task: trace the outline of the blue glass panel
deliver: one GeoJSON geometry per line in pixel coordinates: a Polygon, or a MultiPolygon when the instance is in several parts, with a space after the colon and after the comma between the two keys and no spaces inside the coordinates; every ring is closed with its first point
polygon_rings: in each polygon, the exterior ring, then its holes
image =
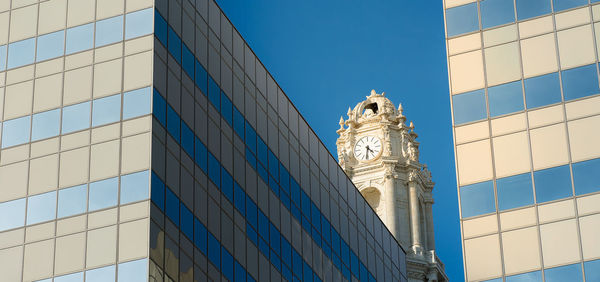
{"type": "Polygon", "coordinates": [[[303,281],[305,282],[309,282],[313,281],[313,272],[309,264],[304,261],[303,262],[303,281]]]}
{"type": "Polygon", "coordinates": [[[182,67],[189,77],[193,79],[194,77],[194,70],[195,58],[192,52],[185,44],[183,44],[182,51],[182,67]]]}
{"type": "Polygon", "coordinates": [[[306,193],[302,190],[301,191],[301,205],[302,213],[306,216],[310,216],[310,206],[311,202],[310,199],[306,193]]]}
{"type": "Polygon", "coordinates": [[[100,268],[89,270],[86,271],[85,276],[85,281],[88,282],[107,282],[114,281],[115,279],[115,274],[116,266],[114,265],[110,265],[112,266],[108,266],[100,268]]]}
{"type": "Polygon", "coordinates": [[[499,210],[503,210],[515,208],[530,205],[534,203],[533,194],[533,190],[531,176],[529,173],[522,174],[513,176],[497,179],[496,184],[497,184],[498,202],[499,210]]]}
{"type": "Polygon", "coordinates": [[[277,228],[271,223],[269,225],[270,228],[269,235],[270,236],[269,241],[270,245],[273,250],[278,256],[281,255],[281,244],[280,242],[281,234],[277,228]]]}
{"type": "Polygon", "coordinates": [[[320,227],[320,222],[321,214],[319,209],[315,204],[311,202],[311,221],[312,225],[316,227],[316,228],[320,233],[321,228],[320,227]]]}
{"type": "Polygon", "coordinates": [[[300,278],[302,278],[302,259],[301,257],[296,250],[292,248],[292,269],[294,274],[300,278]]]}
{"type": "Polygon", "coordinates": [[[518,81],[509,83],[488,88],[488,94],[490,113],[491,117],[507,114],[523,110],[524,108],[523,98],[522,91],[522,86],[520,81],[518,81]]]}
{"type": "Polygon", "coordinates": [[[487,117],[486,102],[484,91],[483,89],[461,94],[452,96],[453,103],[454,121],[456,125],[478,120],[484,119],[487,117]]]}
{"type": "Polygon", "coordinates": [[[83,282],[83,272],[78,272],[76,273],[70,274],[57,277],[54,278],[54,282],[83,282]]]}
{"type": "Polygon", "coordinates": [[[257,157],[260,162],[264,165],[267,166],[268,160],[268,148],[264,141],[263,142],[262,138],[258,137],[257,140],[257,157]]]}
{"type": "Polygon", "coordinates": [[[7,52],[6,54],[7,47],[6,45],[2,45],[1,47],[0,45],[0,71],[6,70],[4,69],[6,68],[7,52]]]}
{"type": "Polygon", "coordinates": [[[553,0],[554,3],[553,8],[554,6],[554,11],[557,12],[568,9],[580,6],[587,5],[589,1],[585,0],[553,0]]]}
{"type": "Polygon", "coordinates": [[[291,245],[283,236],[281,239],[281,257],[283,262],[289,266],[293,265],[292,264],[291,251],[291,245]]]}
{"type": "Polygon", "coordinates": [[[233,258],[229,252],[223,247],[221,247],[222,266],[221,271],[224,276],[230,281],[233,281],[234,277],[234,262],[233,258]]]}
{"type": "Polygon", "coordinates": [[[598,81],[598,77],[595,64],[591,65],[589,65],[567,70],[562,72],[562,77],[564,97],[566,101],[600,93],[598,81]]]}
{"type": "Polygon", "coordinates": [[[225,197],[231,202],[233,202],[233,192],[234,194],[233,187],[233,182],[234,182],[232,177],[227,171],[224,167],[222,167],[221,176],[221,190],[225,197]]]}
{"type": "Polygon", "coordinates": [[[163,211],[165,210],[165,185],[159,177],[153,172],[152,171],[151,182],[151,198],[154,203],[163,211]]]}
{"type": "Polygon", "coordinates": [[[14,68],[30,64],[34,62],[35,54],[35,50],[36,38],[30,38],[22,41],[14,42],[8,45],[8,56],[7,69],[14,68]]]}
{"type": "Polygon", "coordinates": [[[221,93],[221,114],[223,118],[231,127],[233,124],[233,114],[232,103],[231,101],[223,91],[221,93]]]}
{"type": "Polygon", "coordinates": [[[569,265],[547,269],[545,271],[545,282],[552,282],[575,281],[583,281],[583,277],[582,268],[581,264],[573,264],[569,265]]]}
{"type": "Polygon", "coordinates": [[[125,39],[129,39],[149,34],[151,34],[153,30],[153,9],[151,8],[142,10],[126,14],[125,17],[125,39]]]}
{"type": "Polygon", "coordinates": [[[325,241],[329,244],[331,244],[331,225],[327,219],[326,220],[325,216],[321,216],[322,234],[324,242],[325,241]]]}
{"type": "Polygon", "coordinates": [[[143,282],[148,281],[148,259],[143,259],[124,263],[120,263],[118,266],[118,282],[143,282]]]}
{"type": "Polygon", "coordinates": [[[269,173],[274,177],[277,182],[279,181],[279,162],[277,158],[273,152],[269,149],[268,152],[268,163],[269,173]]]}
{"type": "Polygon", "coordinates": [[[83,213],[86,211],[87,203],[87,184],[85,184],[69,188],[58,190],[58,213],[57,217],[60,218],[83,213]]]}
{"type": "Polygon", "coordinates": [[[244,128],[245,120],[243,116],[234,105],[233,110],[233,127],[237,135],[243,140],[244,140],[244,128]]]}
{"type": "Polygon", "coordinates": [[[465,5],[451,8],[446,10],[446,21],[447,33],[448,37],[450,37],[461,34],[477,30],[479,29],[478,15],[477,10],[477,3],[472,3],[465,5]]]}
{"type": "Polygon", "coordinates": [[[64,54],[64,38],[65,34],[64,30],[39,36],[37,40],[37,50],[36,61],[40,62],[41,61],[58,57],[64,54]]]}
{"type": "Polygon", "coordinates": [[[252,226],[248,223],[246,225],[246,234],[249,239],[256,245],[258,245],[258,235],[252,226]]]}
{"type": "Polygon", "coordinates": [[[207,77],[208,77],[207,73],[205,69],[200,63],[200,62],[196,60],[195,63],[195,83],[205,96],[206,94],[207,96],[207,77]]]}
{"type": "Polygon", "coordinates": [[[282,189],[288,194],[290,193],[289,182],[290,177],[289,173],[285,167],[280,162],[279,169],[279,182],[281,186],[282,189]]]}
{"type": "Polygon", "coordinates": [[[93,100],[92,111],[92,126],[98,126],[119,121],[121,113],[121,94],[115,95],[99,99],[93,100]]]}
{"type": "Polygon", "coordinates": [[[63,108],[62,127],[62,134],[70,133],[76,131],[88,128],[90,127],[90,102],[84,102],[76,105],[68,106],[63,108]]]}
{"type": "Polygon", "coordinates": [[[211,76],[208,76],[209,80],[208,98],[215,108],[218,110],[220,109],[220,99],[221,91],[219,87],[216,82],[215,82],[211,76]]]}
{"type": "Polygon", "coordinates": [[[216,238],[209,232],[208,235],[208,257],[210,262],[218,269],[220,269],[220,248],[221,248],[220,244],[216,238]]]}
{"type": "Polygon", "coordinates": [[[300,206],[301,199],[300,192],[300,187],[296,180],[293,177],[290,182],[291,194],[291,200],[297,205],[295,206],[300,206]]]}
{"type": "Polygon", "coordinates": [[[243,266],[241,265],[236,261],[235,262],[235,278],[234,282],[245,282],[246,280],[247,273],[243,266]]]}
{"type": "Polygon", "coordinates": [[[258,223],[257,222],[257,207],[256,205],[249,196],[246,196],[246,219],[252,226],[256,228],[258,223]]]}
{"type": "Polygon", "coordinates": [[[503,282],[503,279],[501,278],[495,278],[497,279],[486,280],[483,282],[503,282]]]}
{"type": "Polygon", "coordinates": [[[3,122],[2,139],[2,148],[4,148],[29,142],[30,132],[30,127],[31,117],[29,116],[23,117],[3,122]]]}
{"type": "Polygon", "coordinates": [[[196,218],[194,218],[194,243],[202,253],[206,255],[207,253],[207,230],[205,226],[196,218]]]}
{"type": "Polygon", "coordinates": [[[118,177],[108,179],[91,183],[90,182],[89,195],[89,211],[93,211],[117,205],[118,191],[118,177]]]}
{"type": "Polygon", "coordinates": [[[175,111],[170,105],[167,105],[167,129],[168,131],[175,140],[179,143],[180,141],[180,125],[181,121],[179,116],[175,111]]]}
{"type": "Polygon", "coordinates": [[[121,204],[125,204],[148,199],[149,195],[149,171],[146,170],[139,172],[121,176],[121,193],[120,198],[121,204]]]}
{"type": "Polygon", "coordinates": [[[56,109],[54,110],[48,111],[40,113],[33,115],[32,128],[32,141],[35,141],[51,137],[58,136],[60,129],[60,109],[56,109]]]}
{"type": "Polygon", "coordinates": [[[537,203],[541,203],[567,197],[572,196],[572,191],[570,173],[568,164],[566,165],[542,170],[534,171],[534,177],[537,203]]]}
{"type": "Polygon", "coordinates": [[[158,10],[155,10],[155,35],[164,46],[167,46],[167,42],[168,26],[164,18],[159,14],[158,10]]]}
{"type": "Polygon", "coordinates": [[[515,21],[513,0],[485,0],[480,2],[481,16],[482,26],[484,29],[508,23],[515,21]]]}
{"type": "Polygon", "coordinates": [[[252,126],[246,121],[245,126],[245,138],[246,146],[255,154],[256,154],[257,148],[257,136],[256,132],[252,126]]]}
{"type": "Polygon", "coordinates": [[[259,209],[258,212],[258,231],[261,237],[268,239],[269,237],[269,221],[268,219],[263,212],[259,209]]]}
{"type": "MultiPolygon", "coordinates": [[[[359,271],[359,264],[358,259],[352,250],[351,252],[350,250],[350,267],[351,271],[356,277],[360,277],[359,271]]],[[[367,280],[363,280],[361,281],[365,281],[367,280]]],[[[361,278],[362,280],[362,277],[361,278]]]]}
{"type": "Polygon", "coordinates": [[[551,13],[551,5],[550,0],[516,0],[517,12],[517,19],[522,20],[535,17],[542,15],[551,13]]]}
{"type": "Polygon", "coordinates": [[[221,176],[220,175],[220,171],[221,169],[220,164],[216,158],[211,154],[213,153],[209,153],[209,163],[208,161],[209,168],[208,166],[209,176],[210,180],[218,187],[220,187],[220,180],[221,176]]]}
{"type": "Polygon", "coordinates": [[[183,233],[191,240],[193,240],[194,224],[194,218],[192,212],[182,203],[180,203],[180,222],[181,220],[180,228],[183,233]]]}
{"type": "Polygon", "coordinates": [[[0,231],[2,231],[19,227],[24,226],[25,220],[26,202],[26,198],[0,203],[0,231]]]}
{"type": "Polygon", "coordinates": [[[495,204],[493,184],[490,180],[486,182],[478,183],[460,187],[460,194],[462,214],[463,218],[494,212],[496,209],[495,204]]]}
{"type": "Polygon", "coordinates": [[[270,255],[270,260],[272,265],[279,271],[281,271],[281,261],[274,251],[271,248],[270,255]]]}
{"type": "Polygon", "coordinates": [[[97,47],[106,45],[118,42],[123,40],[123,15],[101,20],[96,22],[96,31],[95,46],[97,47]]]}
{"type": "Polygon", "coordinates": [[[173,29],[169,26],[168,29],[168,50],[170,54],[174,57],[177,62],[181,64],[181,48],[182,44],[181,39],[173,29]]]}
{"type": "Polygon", "coordinates": [[[184,150],[190,157],[194,157],[194,134],[188,125],[183,121],[181,121],[181,145],[184,150]]]}
{"type": "Polygon", "coordinates": [[[151,88],[149,87],[134,90],[124,93],[123,102],[123,119],[128,119],[149,114],[151,110],[151,88]]]}
{"type": "Polygon", "coordinates": [[[597,173],[600,172],[600,158],[576,163],[572,164],[574,182],[575,190],[576,195],[580,195],[600,191],[600,175],[597,173]]]}
{"type": "Polygon", "coordinates": [[[94,36],[94,23],[84,25],[75,27],[67,29],[66,38],[66,54],[70,54],[81,51],[93,48],[94,36]]]}
{"type": "Polygon", "coordinates": [[[29,225],[51,220],[55,219],[56,209],[56,191],[50,192],[38,195],[28,197],[27,214],[27,224],[29,225]]]}
{"type": "Polygon", "coordinates": [[[207,149],[203,143],[196,137],[195,138],[195,161],[202,170],[206,173],[208,164],[207,157],[207,149]]]}
{"type": "Polygon", "coordinates": [[[178,226],[179,224],[179,207],[180,203],[178,197],[173,193],[169,187],[167,187],[166,192],[166,214],[168,218],[172,220],[174,224],[178,226]]]}
{"type": "Polygon", "coordinates": [[[341,241],[341,251],[340,255],[342,260],[346,265],[350,265],[350,259],[349,248],[346,242],[342,240],[341,241]]]}
{"type": "Polygon", "coordinates": [[[600,281],[600,260],[593,260],[595,261],[590,261],[584,262],[585,276],[586,281],[600,281]]]}
{"type": "Polygon", "coordinates": [[[557,103],[561,101],[561,91],[558,73],[552,73],[544,75],[530,78],[524,80],[524,85],[526,97],[527,108],[534,108],[551,104],[557,103]]]}
{"type": "Polygon", "coordinates": [[[166,126],[166,102],[165,100],[156,89],[154,89],[153,96],[153,114],[160,123],[164,126],[166,126]]]}
{"type": "Polygon", "coordinates": [[[244,191],[241,187],[237,182],[234,182],[234,204],[237,210],[243,215],[245,215],[245,207],[246,195],[244,191]]]}

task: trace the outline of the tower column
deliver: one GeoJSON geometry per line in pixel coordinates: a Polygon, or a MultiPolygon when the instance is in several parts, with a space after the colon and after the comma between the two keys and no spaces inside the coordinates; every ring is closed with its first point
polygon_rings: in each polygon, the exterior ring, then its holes
{"type": "Polygon", "coordinates": [[[434,227],[433,222],[432,205],[432,201],[428,201],[424,204],[426,205],[426,209],[427,217],[426,215],[427,235],[427,239],[428,243],[427,250],[434,250],[435,248],[434,227]]]}
{"type": "Polygon", "coordinates": [[[415,172],[411,172],[409,178],[408,186],[409,190],[410,221],[411,227],[411,248],[415,254],[421,254],[422,246],[420,238],[421,233],[420,222],[420,213],[418,203],[417,191],[416,174],[415,172]]]}
{"type": "Polygon", "coordinates": [[[386,215],[385,218],[385,223],[391,232],[393,236],[400,240],[400,235],[397,229],[398,225],[397,219],[396,204],[395,180],[392,173],[386,173],[384,182],[385,206],[386,215]]]}

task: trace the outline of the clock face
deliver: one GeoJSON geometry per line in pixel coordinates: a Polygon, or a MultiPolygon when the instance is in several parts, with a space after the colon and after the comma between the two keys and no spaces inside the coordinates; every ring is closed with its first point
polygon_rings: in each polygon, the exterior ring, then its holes
{"type": "Polygon", "coordinates": [[[363,161],[367,160],[371,160],[379,156],[382,148],[380,139],[376,137],[372,136],[365,136],[360,139],[355,145],[354,150],[354,154],[357,159],[363,161]]]}

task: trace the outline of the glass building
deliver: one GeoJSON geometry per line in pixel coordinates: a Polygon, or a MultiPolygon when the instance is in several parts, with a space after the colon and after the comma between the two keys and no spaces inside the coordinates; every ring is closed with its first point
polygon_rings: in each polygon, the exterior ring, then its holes
{"type": "Polygon", "coordinates": [[[467,281],[600,281],[600,128],[600,95],[598,69],[600,49],[600,6],[596,0],[444,0],[444,11],[458,188],[465,273],[467,281]]]}
{"type": "Polygon", "coordinates": [[[112,281],[407,281],[405,253],[214,1],[210,0],[11,0],[1,0],[0,11],[0,281],[108,282],[112,281]]]}

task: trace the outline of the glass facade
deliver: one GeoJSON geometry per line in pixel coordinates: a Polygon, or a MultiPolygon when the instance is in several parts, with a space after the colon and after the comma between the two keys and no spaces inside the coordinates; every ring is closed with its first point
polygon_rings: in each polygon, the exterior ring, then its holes
{"type": "MultiPolygon", "coordinates": [[[[0,270],[3,281],[331,281],[407,281],[405,253],[213,0],[206,0],[76,0],[49,0],[45,1],[1,1],[0,6],[0,270]]],[[[581,171],[589,170],[595,164],[582,166],[581,171]]],[[[589,178],[581,181],[587,190],[589,178]]]]}
{"type": "Polygon", "coordinates": [[[600,178],[596,175],[600,168],[600,136],[598,129],[600,122],[600,92],[598,76],[598,61],[600,53],[600,5],[588,0],[468,0],[462,1],[444,0],[444,9],[450,90],[465,272],[467,281],[594,281],[600,260],[600,178]]]}

